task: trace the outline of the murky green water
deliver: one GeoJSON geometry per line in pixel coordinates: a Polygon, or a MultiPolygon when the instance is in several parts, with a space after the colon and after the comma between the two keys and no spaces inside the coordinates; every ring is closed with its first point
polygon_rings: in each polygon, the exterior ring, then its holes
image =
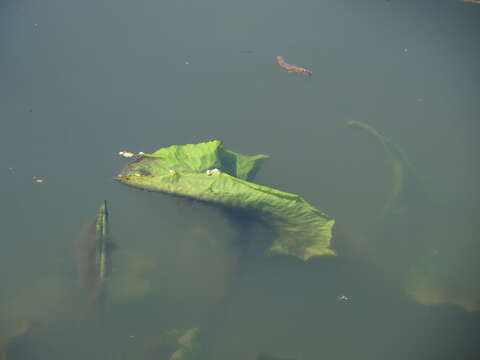
{"type": "Polygon", "coordinates": [[[178,347],[177,339],[189,328],[199,328],[206,359],[254,360],[261,352],[283,359],[475,359],[478,352],[480,288],[477,278],[479,184],[478,147],[479,119],[480,5],[451,1],[368,0],[362,1],[221,1],[3,0],[0,4],[0,152],[2,236],[0,246],[0,359],[168,359],[178,347]],[[301,195],[337,219],[333,243],[339,254],[336,258],[316,258],[305,263],[290,257],[266,257],[263,252],[274,234],[256,223],[235,227],[219,209],[123,187],[111,180],[126,164],[116,153],[121,150],[150,152],[162,146],[197,142],[220,138],[229,149],[247,154],[265,153],[272,155],[256,179],[262,184],[301,195]],[[104,198],[110,205],[111,233],[115,244],[104,312],[95,314],[78,285],[78,242],[104,198]],[[362,121],[381,131],[405,151],[425,186],[406,189],[386,217],[378,218],[392,185],[391,167],[382,145],[368,134],[345,125],[346,120],[362,121]],[[276,64],[276,55],[313,71],[311,79],[289,73],[276,64]]]}

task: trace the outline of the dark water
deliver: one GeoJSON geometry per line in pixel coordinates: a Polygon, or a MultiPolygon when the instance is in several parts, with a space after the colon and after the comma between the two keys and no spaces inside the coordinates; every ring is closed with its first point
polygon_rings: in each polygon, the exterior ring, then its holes
{"type": "Polygon", "coordinates": [[[0,4],[0,101],[1,205],[2,231],[0,257],[0,360],[6,351],[9,359],[168,359],[180,334],[192,327],[201,328],[207,359],[254,360],[259,352],[290,359],[475,359],[480,349],[476,336],[480,329],[480,286],[477,279],[479,184],[478,156],[480,65],[480,6],[453,0],[412,1],[406,0],[248,1],[2,0],[0,4]],[[316,258],[304,263],[293,258],[262,254],[273,234],[258,224],[237,227],[218,209],[122,187],[111,180],[126,163],[116,153],[121,150],[150,152],[162,146],[197,142],[220,138],[229,149],[247,154],[265,153],[272,156],[256,178],[259,183],[299,194],[337,219],[333,244],[340,254],[334,258],[316,258]],[[107,302],[102,316],[91,314],[78,287],[75,244],[105,198],[109,201],[112,233],[115,243],[107,302]],[[390,164],[382,146],[370,135],[344,125],[346,120],[363,121],[378,129],[403,148],[426,184],[429,196],[406,193],[387,219],[377,218],[391,187],[390,164]],[[311,79],[289,74],[276,64],[276,55],[314,71],[311,79]],[[45,179],[43,184],[35,183],[33,177],[45,179]],[[337,300],[342,294],[351,300],[337,300]]]}

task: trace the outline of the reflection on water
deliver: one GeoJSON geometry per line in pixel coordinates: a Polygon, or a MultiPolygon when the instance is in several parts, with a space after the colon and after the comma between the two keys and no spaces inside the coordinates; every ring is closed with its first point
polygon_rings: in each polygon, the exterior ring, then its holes
{"type": "Polygon", "coordinates": [[[227,2],[219,0],[160,2],[46,0],[42,2],[5,0],[0,6],[0,82],[1,153],[5,155],[0,166],[2,235],[0,250],[0,360],[39,359],[297,359],[475,359],[480,350],[478,343],[480,295],[478,280],[478,172],[478,65],[480,57],[478,42],[480,6],[456,1],[302,1],[227,2]],[[301,261],[292,257],[264,255],[273,238],[271,230],[250,220],[204,205],[122,187],[111,180],[124,164],[117,154],[123,149],[148,152],[167,145],[199,142],[217,138],[239,153],[272,155],[258,176],[258,183],[298,194],[335,217],[333,245],[339,256],[301,261]],[[114,244],[104,313],[91,313],[86,295],[79,286],[75,241],[103,198],[109,201],[114,244]],[[419,188],[392,162],[381,143],[344,125],[349,120],[365,123],[402,148],[424,183],[419,188]],[[277,54],[312,69],[313,75],[307,79],[278,67],[277,54]]]}

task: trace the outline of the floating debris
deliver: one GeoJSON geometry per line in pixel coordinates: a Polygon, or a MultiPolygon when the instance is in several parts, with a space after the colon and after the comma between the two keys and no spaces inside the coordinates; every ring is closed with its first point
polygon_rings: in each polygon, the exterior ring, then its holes
{"type": "Polygon", "coordinates": [[[303,73],[308,75],[311,76],[313,72],[305,68],[292,64],[287,63],[284,58],[285,57],[279,56],[277,56],[277,61],[280,66],[285,69],[289,72],[303,73]]]}
{"type": "Polygon", "coordinates": [[[32,179],[35,183],[40,184],[44,183],[46,179],[44,178],[39,177],[35,176],[33,176],[32,179]]]}
{"type": "Polygon", "coordinates": [[[216,168],[212,169],[210,169],[206,171],[206,174],[209,176],[213,175],[213,174],[221,172],[220,171],[220,170],[216,168]]]}
{"type": "Polygon", "coordinates": [[[132,152],[126,151],[120,151],[118,154],[123,157],[126,158],[133,158],[137,156],[138,155],[132,152]]]}
{"type": "Polygon", "coordinates": [[[345,296],[347,295],[339,295],[341,296],[337,296],[337,300],[340,301],[344,302],[352,300],[350,299],[352,298],[345,296]]]}
{"type": "Polygon", "coordinates": [[[120,151],[118,154],[123,157],[129,159],[138,160],[144,157],[155,158],[163,158],[163,156],[159,156],[154,154],[147,154],[143,152],[133,153],[134,152],[124,151],[120,151]]]}

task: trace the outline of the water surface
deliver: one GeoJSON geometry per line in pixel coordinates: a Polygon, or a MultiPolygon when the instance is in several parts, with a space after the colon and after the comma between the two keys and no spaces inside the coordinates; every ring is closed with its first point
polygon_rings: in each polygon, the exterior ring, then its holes
{"type": "Polygon", "coordinates": [[[10,342],[8,359],[167,359],[177,333],[196,326],[203,330],[209,359],[253,359],[261,352],[292,359],[429,359],[474,358],[480,349],[473,336],[479,332],[480,289],[477,279],[479,184],[478,147],[479,120],[480,6],[452,0],[411,1],[381,0],[222,1],[30,0],[4,0],[0,6],[0,116],[3,125],[0,135],[2,198],[0,209],[3,233],[0,250],[0,345],[10,342]],[[229,149],[247,154],[265,153],[272,156],[257,176],[258,183],[299,194],[337,220],[333,244],[340,254],[335,258],[317,258],[305,263],[289,257],[267,257],[262,253],[273,233],[257,224],[236,228],[221,211],[202,205],[122,187],[111,180],[126,163],[116,153],[121,150],[150,152],[163,146],[196,142],[220,138],[229,149]],[[102,318],[91,317],[78,290],[74,245],[104,199],[109,201],[112,234],[116,243],[109,298],[102,318]],[[407,196],[388,219],[377,219],[392,182],[388,160],[381,145],[370,135],[344,125],[347,120],[363,121],[380,130],[405,150],[434,197],[407,196]],[[310,78],[287,73],[276,64],[276,56],[314,71],[310,78]],[[45,178],[44,184],[34,183],[33,177],[45,178]],[[343,294],[351,300],[337,300],[343,294]]]}

